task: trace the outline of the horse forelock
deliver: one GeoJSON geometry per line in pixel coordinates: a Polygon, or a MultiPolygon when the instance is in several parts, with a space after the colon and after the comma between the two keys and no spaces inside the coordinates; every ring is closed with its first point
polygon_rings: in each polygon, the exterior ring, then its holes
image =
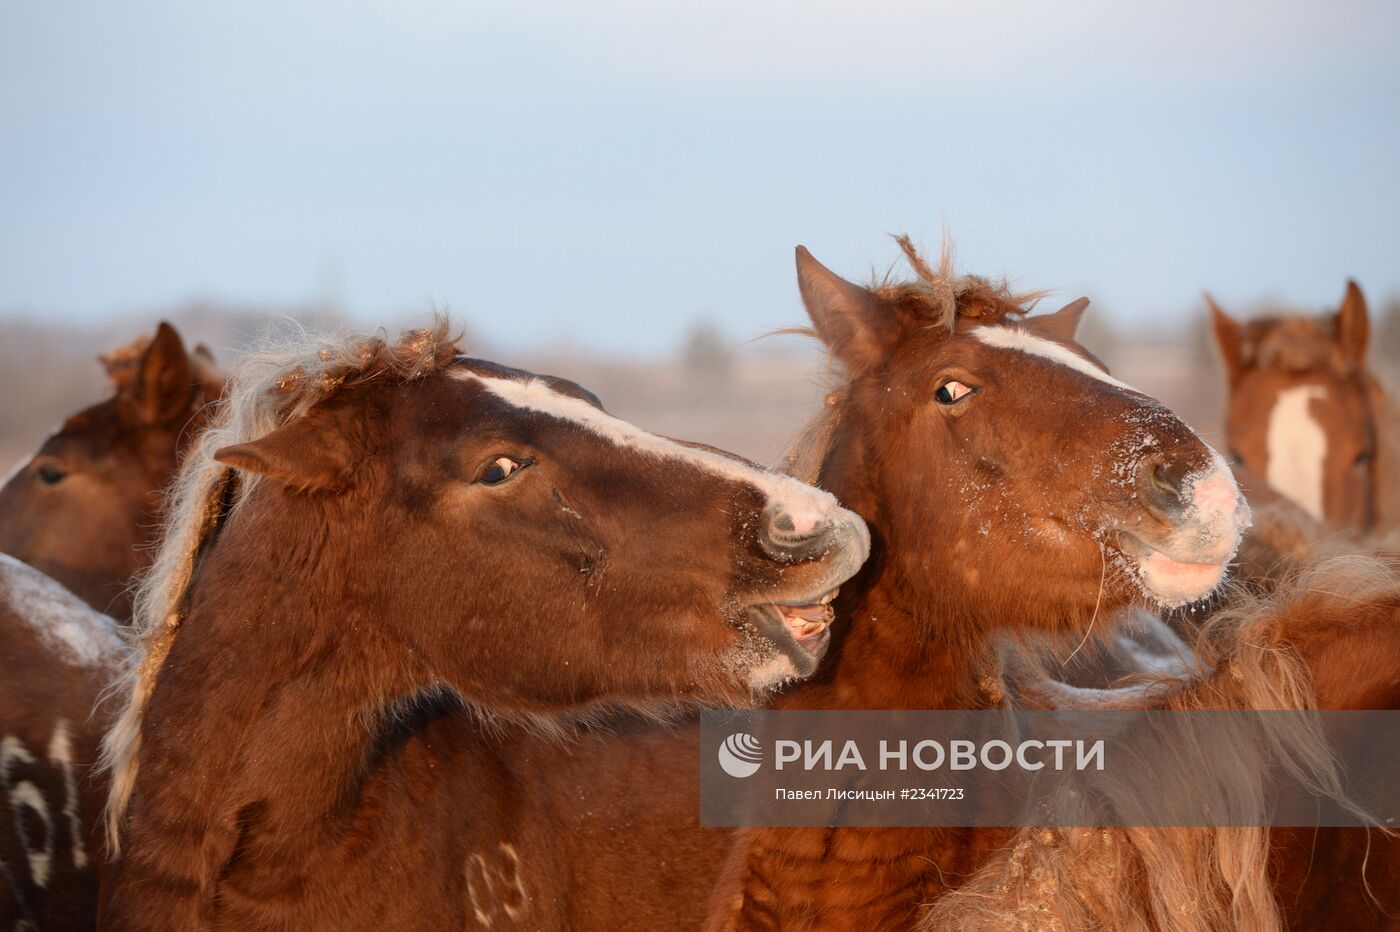
{"type": "Polygon", "coordinates": [[[1007,280],[957,273],[953,240],[945,236],[936,267],[924,259],[908,235],[903,233],[895,238],[916,277],[911,281],[893,281],[891,272],[873,283],[870,288],[876,295],[935,326],[953,332],[960,321],[976,321],[990,323],[1023,318],[1047,292],[1040,291],[1015,292],[1007,280]]]}
{"type": "Polygon", "coordinates": [[[1340,376],[1351,375],[1356,368],[1343,354],[1336,352],[1336,322],[1330,317],[1313,317],[1295,314],[1279,314],[1256,319],[1245,324],[1244,349],[1246,360],[1259,367],[1294,374],[1301,374],[1326,369],[1340,376]]]}
{"type": "Polygon", "coordinates": [[[129,342],[99,355],[98,360],[103,366],[114,388],[121,391],[127,388],[135,379],[140,358],[151,342],[151,337],[147,334],[141,334],[129,342]]]}
{"type": "Polygon", "coordinates": [[[103,741],[100,766],[111,775],[106,818],[109,850],[114,858],[120,853],[120,828],[136,778],[142,719],[160,669],[176,636],[200,552],[226,511],[236,509],[256,483],[255,477],[241,476],[233,501],[224,502],[234,475],[213,457],[223,447],[258,440],[349,386],[381,380],[401,383],[423,378],[449,367],[460,355],[459,341],[446,315],[436,314],[429,327],[407,330],[391,342],[384,332],[327,339],[300,330],[284,336],[270,335],[234,369],[204,431],[192,445],[166,495],[164,528],[154,560],[136,588],[132,626],[137,646],[124,673],[113,684],[108,697],[122,708],[103,741]]]}

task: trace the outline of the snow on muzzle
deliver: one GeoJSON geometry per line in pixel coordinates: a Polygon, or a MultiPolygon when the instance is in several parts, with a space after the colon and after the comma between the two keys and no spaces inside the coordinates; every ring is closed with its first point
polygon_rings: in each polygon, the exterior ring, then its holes
{"type": "Polygon", "coordinates": [[[1138,497],[1144,508],[1166,526],[1166,530],[1137,528],[1119,531],[1123,550],[1133,563],[1139,581],[1150,597],[1167,607],[1180,606],[1206,597],[1219,585],[1251,520],[1251,512],[1228,466],[1213,449],[1205,465],[1192,471],[1183,459],[1144,459],[1138,470],[1138,497]]]}

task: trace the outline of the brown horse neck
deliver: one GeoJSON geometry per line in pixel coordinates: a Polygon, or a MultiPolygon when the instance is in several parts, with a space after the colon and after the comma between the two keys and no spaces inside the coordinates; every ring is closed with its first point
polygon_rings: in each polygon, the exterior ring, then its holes
{"type": "MultiPolygon", "coordinates": [[[[810,917],[819,916],[821,929],[895,929],[916,927],[921,906],[948,891],[948,878],[971,875],[988,849],[1004,843],[1008,830],[942,828],[800,828],[756,827],[740,832],[715,887],[706,932],[744,932],[776,928],[815,928],[810,917]]],[[[778,709],[967,709],[993,706],[976,671],[990,668],[991,645],[953,625],[946,629],[901,599],[897,577],[877,566],[842,596],[849,605],[838,613],[838,624],[847,627],[835,658],[825,661],[813,680],[778,697],[778,709]]]]}
{"type": "Polygon", "coordinates": [[[280,579],[280,567],[301,564],[289,550],[260,549],[263,556],[231,558],[217,547],[209,552],[190,606],[162,668],[146,713],[137,784],[124,834],[123,873],[131,880],[126,889],[146,887],[139,878],[170,881],[156,886],[181,893],[167,907],[175,912],[205,909],[220,868],[252,844],[261,863],[309,864],[333,845],[363,804],[362,791],[376,774],[388,727],[398,719],[395,702],[414,695],[415,684],[427,680],[403,663],[383,662],[384,653],[396,650],[375,611],[335,597],[332,586],[312,580],[280,579]]]}
{"type": "MultiPolygon", "coordinates": [[[[375,681],[364,673],[364,658],[342,641],[286,638],[277,629],[306,622],[308,617],[264,611],[257,604],[249,611],[208,610],[191,614],[166,663],[148,711],[139,790],[149,804],[164,794],[187,811],[184,816],[219,822],[218,807],[225,816],[252,800],[275,806],[279,798],[289,801],[281,820],[315,821],[343,802],[374,739],[377,720],[388,716],[375,681]],[[205,787],[199,794],[190,792],[189,772],[201,773],[205,787]],[[226,612],[240,616],[236,620],[217,616],[226,612]],[[282,663],[266,662],[280,654],[282,663]],[[243,632],[229,638],[222,632],[243,632]],[[157,776],[168,765],[170,774],[157,776]]],[[[337,621],[362,631],[365,623],[351,612],[337,621]]],[[[403,695],[406,691],[384,690],[384,695],[403,695]]]]}
{"type": "Polygon", "coordinates": [[[808,686],[793,691],[784,704],[796,708],[818,703],[835,708],[895,709],[912,708],[945,709],[984,708],[994,704],[981,685],[981,672],[991,668],[993,652],[984,628],[977,624],[972,594],[956,574],[942,571],[937,561],[919,563],[917,570],[907,569],[896,556],[923,552],[928,542],[901,540],[886,514],[890,497],[874,487],[862,443],[837,436],[821,472],[820,484],[866,520],[872,535],[871,556],[859,574],[843,587],[844,594],[837,603],[837,624],[846,627],[834,657],[826,661],[808,686]]]}
{"type": "Polygon", "coordinates": [[[990,643],[976,630],[958,623],[957,618],[930,617],[909,607],[898,596],[898,582],[879,580],[854,596],[853,601],[838,614],[838,623],[847,627],[835,657],[817,675],[811,686],[793,691],[794,707],[809,707],[813,701],[834,708],[865,709],[958,709],[990,707],[993,703],[983,685],[981,671],[990,671],[994,659],[990,643]]]}

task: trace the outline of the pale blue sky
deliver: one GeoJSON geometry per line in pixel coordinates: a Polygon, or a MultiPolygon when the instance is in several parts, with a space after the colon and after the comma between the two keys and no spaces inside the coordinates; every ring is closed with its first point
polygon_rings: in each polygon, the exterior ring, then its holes
{"type": "Polygon", "coordinates": [[[473,3],[440,0],[189,3],[184,0],[5,0],[0,5],[0,313],[102,315],[160,310],[194,297],[274,304],[314,300],[332,286],[361,320],[380,322],[444,303],[500,344],[579,339],[596,348],[638,353],[668,348],[698,315],[715,317],[735,340],[799,320],[790,253],[799,241],[840,272],[859,277],[897,254],[885,233],[907,230],[934,249],[944,222],[957,238],[964,268],[1091,296],[1121,323],[1188,320],[1204,287],[1239,305],[1267,295],[1318,306],[1339,300],[1345,276],[1356,276],[1375,300],[1400,290],[1400,4],[1263,2],[908,3],[714,0],[690,5],[629,0],[473,3]]]}

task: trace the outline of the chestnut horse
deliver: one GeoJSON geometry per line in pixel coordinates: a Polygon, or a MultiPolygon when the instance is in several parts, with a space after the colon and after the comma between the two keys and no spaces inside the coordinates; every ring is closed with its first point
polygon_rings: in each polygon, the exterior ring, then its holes
{"type": "Polygon", "coordinates": [[[102,358],[116,391],[112,397],[72,415],[0,488],[0,550],[41,569],[99,610],[124,621],[130,618],[130,583],[147,562],[159,523],[160,496],[174,473],[180,454],[198,427],[206,404],[220,395],[221,383],[207,349],[201,346],[188,353],[175,329],[162,321],[153,339],[142,339],[102,358]]]}
{"type": "Polygon", "coordinates": [[[99,819],[105,792],[91,772],[97,756],[99,731],[92,722],[94,697],[119,670],[126,649],[112,619],[102,616],[50,578],[8,556],[0,555],[0,642],[4,659],[0,685],[0,876],[0,929],[90,929],[96,905],[97,870],[101,857],[99,819]]]}
{"type": "MultiPolygon", "coordinates": [[[[438,929],[569,926],[559,863],[545,854],[549,837],[520,837],[548,821],[549,798],[524,781],[570,766],[567,748],[556,740],[551,754],[512,760],[504,736],[521,729],[565,734],[573,722],[623,710],[649,718],[702,704],[744,704],[792,677],[810,674],[826,646],[823,599],[857,570],[870,549],[864,524],[824,492],[711,449],[656,437],[606,414],[593,396],[575,384],[461,357],[442,323],[389,344],[375,337],[249,360],[235,377],[225,408],[182,466],[163,547],[137,600],[144,656],[134,673],[128,707],[108,738],[110,832],[120,854],[103,889],[100,923],[106,929],[215,928],[438,929]]],[[[589,805],[576,793],[564,805],[589,805]]]]}
{"type": "Polygon", "coordinates": [[[1226,415],[1226,430],[1231,457],[1250,480],[1294,503],[1314,520],[1338,529],[1368,532],[1394,518],[1395,440],[1388,403],[1381,386],[1365,365],[1370,329],[1365,298],[1355,282],[1349,282],[1338,312],[1318,317],[1274,316],[1242,323],[1232,317],[1207,296],[1214,333],[1225,366],[1229,396],[1226,415]]]}
{"type": "MultiPolygon", "coordinates": [[[[947,253],[941,268],[931,268],[901,239],[918,280],[867,288],[842,280],[798,247],[799,289],[816,330],[848,377],[799,444],[789,464],[796,475],[827,488],[867,520],[873,540],[872,558],[836,601],[839,624],[830,657],[812,679],[776,699],[779,709],[986,709],[999,705],[997,642],[1008,633],[1061,639],[1064,659],[1093,634],[1108,635],[1112,615],[1137,601],[1176,607],[1204,597],[1220,583],[1250,514],[1223,459],[1160,404],[1112,376],[1073,339],[1085,299],[1050,315],[1027,316],[1029,299],[982,278],[954,276],[947,253]]],[[[1009,829],[741,829],[714,895],[710,926],[715,929],[885,930],[912,927],[921,907],[961,884],[986,857],[1012,839],[1009,829]]]]}

